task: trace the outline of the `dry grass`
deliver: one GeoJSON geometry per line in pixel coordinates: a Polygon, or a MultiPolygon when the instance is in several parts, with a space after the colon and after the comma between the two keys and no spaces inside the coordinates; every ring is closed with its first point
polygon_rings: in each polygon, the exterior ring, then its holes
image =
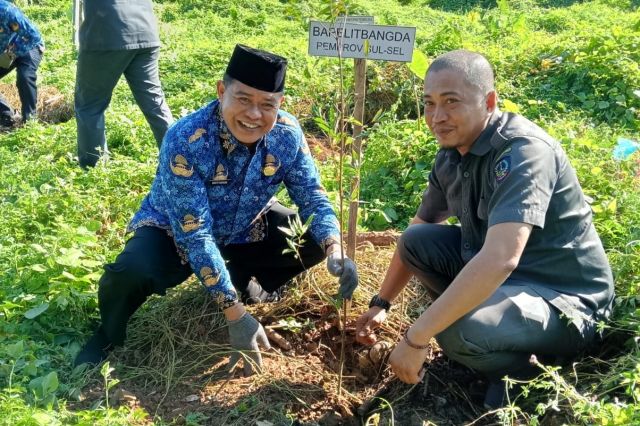
{"type": "MultiPolygon", "coordinates": [[[[248,425],[267,420],[275,425],[292,423],[292,419],[307,425],[357,424],[374,414],[389,419],[392,408],[407,420],[420,413],[421,418],[450,418],[448,412],[434,413],[431,409],[433,402],[429,396],[437,388],[448,388],[453,397],[468,401],[463,389],[442,377],[436,369],[428,375],[429,390],[426,385],[407,386],[394,379],[383,360],[376,364],[361,361],[370,358],[369,349],[354,342],[354,322],[358,315],[366,310],[369,299],[377,290],[393,252],[393,247],[374,249],[365,245],[357,253],[360,281],[346,324],[346,353],[342,387],[338,382],[341,324],[333,297],[338,283],[320,266],[313,268],[288,288],[282,302],[249,307],[250,312],[266,326],[278,331],[293,347],[289,352],[275,348],[264,354],[264,372],[250,377],[228,376],[224,368],[230,352],[224,319],[196,282],[189,282],[169,292],[166,297],[154,297],[140,309],[130,324],[126,346],[112,354],[111,363],[117,366],[120,389],[136,396],[123,403],[143,407],[150,413],[179,422],[190,413],[198,412],[208,416],[207,425],[248,425]],[[294,331],[293,319],[303,326],[294,331]]],[[[424,309],[426,300],[421,288],[413,283],[394,307],[378,335],[380,340],[394,344],[408,323],[424,309]]],[[[480,413],[469,403],[471,407],[454,407],[470,420],[480,413]]],[[[442,363],[438,348],[434,346],[432,357],[442,363]]],[[[450,398],[447,393],[439,399],[450,398]]]]}
{"type": "MultiPolygon", "coordinates": [[[[59,123],[69,121],[74,115],[73,100],[68,99],[54,87],[46,86],[40,86],[38,89],[37,114],[39,120],[51,124],[59,123]]],[[[21,104],[16,85],[4,83],[0,85],[0,93],[15,110],[21,111],[21,104]]]]}

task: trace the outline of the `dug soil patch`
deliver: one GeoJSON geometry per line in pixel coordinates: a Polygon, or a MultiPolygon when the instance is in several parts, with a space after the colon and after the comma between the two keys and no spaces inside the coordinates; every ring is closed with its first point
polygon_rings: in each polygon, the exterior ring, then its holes
{"type": "MultiPolygon", "coordinates": [[[[357,255],[360,285],[344,322],[344,309],[337,306],[333,298],[338,283],[319,265],[286,289],[280,302],[248,307],[250,311],[267,329],[273,348],[265,354],[262,374],[244,377],[241,368],[229,376],[225,368],[230,352],[224,319],[196,282],[185,283],[164,297],[150,299],[131,321],[126,347],[115,351],[109,360],[120,383],[112,389],[112,400],[134,407],[144,408],[151,416],[173,424],[229,425],[344,425],[377,424],[418,425],[428,424],[449,425],[469,424],[484,415],[480,403],[483,389],[472,372],[447,360],[434,342],[426,364],[427,372],[423,383],[413,386],[401,383],[391,374],[385,360],[403,331],[427,304],[428,300],[417,283],[411,283],[393,307],[385,324],[378,334],[378,342],[372,349],[354,342],[355,320],[365,310],[369,299],[376,292],[393,252],[393,246],[384,248],[363,245],[357,255]],[[482,389],[474,396],[474,388],[482,389]]],[[[73,404],[79,407],[91,406],[104,397],[101,375],[96,371],[90,385],[83,390],[83,401],[73,404]]],[[[482,418],[474,424],[489,424],[488,418],[482,418]]]]}

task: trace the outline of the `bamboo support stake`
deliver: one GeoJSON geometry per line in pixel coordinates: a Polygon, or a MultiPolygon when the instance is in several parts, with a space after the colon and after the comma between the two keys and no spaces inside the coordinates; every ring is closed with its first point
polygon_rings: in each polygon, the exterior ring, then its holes
{"type": "Polygon", "coordinates": [[[353,125],[353,131],[352,156],[351,163],[356,172],[351,183],[351,192],[349,208],[347,247],[347,256],[355,261],[355,255],[357,231],[358,213],[360,182],[360,168],[362,156],[362,139],[361,134],[363,129],[366,89],[366,59],[355,59],[354,64],[355,80],[354,84],[355,94],[355,103],[353,117],[357,122],[353,125]]]}
{"type": "MultiPolygon", "coordinates": [[[[342,52],[339,48],[339,72],[340,78],[339,82],[340,86],[339,94],[340,98],[339,125],[339,134],[340,145],[338,173],[339,185],[339,214],[340,236],[340,246],[344,247],[343,237],[344,233],[344,162],[346,132],[346,122],[345,118],[346,112],[346,105],[344,91],[344,76],[342,52]]],[[[345,333],[346,319],[348,314],[346,301],[343,301],[342,310],[342,317],[343,321],[341,333],[341,346],[339,363],[338,382],[338,397],[342,395],[344,362],[345,342],[345,333]]],[[[345,255],[344,250],[341,251],[343,265],[344,265],[345,255]]],[[[340,40],[337,41],[340,45],[340,40]]]]}

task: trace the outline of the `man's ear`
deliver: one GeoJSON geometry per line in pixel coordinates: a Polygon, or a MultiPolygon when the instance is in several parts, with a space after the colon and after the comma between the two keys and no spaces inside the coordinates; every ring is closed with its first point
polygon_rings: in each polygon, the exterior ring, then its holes
{"type": "Polygon", "coordinates": [[[226,89],[223,81],[222,80],[218,80],[217,83],[217,95],[219,100],[221,100],[226,89]]]}
{"type": "Polygon", "coordinates": [[[490,92],[489,92],[486,97],[486,105],[487,111],[491,113],[497,108],[498,98],[497,92],[494,90],[490,92]]]}
{"type": "Polygon", "coordinates": [[[279,104],[279,109],[284,103],[285,105],[286,100],[286,97],[283,95],[280,99],[279,104]]]}

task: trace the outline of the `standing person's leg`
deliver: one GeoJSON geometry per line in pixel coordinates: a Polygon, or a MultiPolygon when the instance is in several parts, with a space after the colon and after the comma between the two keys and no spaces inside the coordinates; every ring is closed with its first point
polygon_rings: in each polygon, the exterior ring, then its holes
{"type": "Polygon", "coordinates": [[[165,230],[152,227],[142,227],[135,231],[133,237],[128,240],[123,251],[119,254],[114,263],[104,265],[105,272],[99,281],[98,300],[101,317],[101,325],[76,358],[75,366],[86,362],[97,363],[106,357],[108,350],[114,345],[122,345],[126,337],[126,329],[129,318],[144,302],[152,294],[164,295],[167,289],[176,286],[188,278],[192,272],[189,264],[183,264],[172,239],[165,230]]]}
{"type": "MultiPolygon", "coordinates": [[[[11,127],[15,124],[13,118],[15,113],[13,109],[2,95],[0,95],[0,126],[11,127]]],[[[9,68],[4,68],[0,67],[0,79],[10,73],[15,67],[15,63],[9,68]]]]}
{"type": "Polygon", "coordinates": [[[129,51],[124,50],[118,51],[85,51],[81,50],[78,55],[75,94],[75,112],[77,124],[78,155],[80,166],[84,168],[95,166],[101,155],[107,153],[107,148],[105,132],[105,120],[104,113],[110,102],[113,90],[123,72],[131,61],[133,54],[129,51]]]}
{"type": "Polygon", "coordinates": [[[140,49],[124,72],[126,79],[139,107],[145,116],[152,130],[158,146],[159,147],[168,128],[173,122],[173,117],[165,99],[164,93],[161,86],[158,69],[159,48],[140,49]]]}
{"type": "Polygon", "coordinates": [[[29,51],[26,55],[16,58],[15,63],[17,75],[17,86],[21,103],[22,119],[23,123],[32,118],[36,118],[37,96],[37,70],[42,59],[42,54],[41,47],[37,46],[29,51]]]}
{"type": "MultiPolygon", "coordinates": [[[[298,250],[299,258],[294,257],[292,253],[283,254],[283,250],[287,249],[287,236],[277,227],[290,227],[287,218],[297,215],[294,211],[276,203],[266,215],[267,225],[267,236],[264,241],[254,243],[230,245],[221,249],[223,256],[227,262],[227,266],[233,283],[237,290],[243,293],[242,298],[246,299],[247,287],[251,277],[255,277],[264,291],[263,297],[275,291],[302,272],[321,262],[325,257],[324,251],[315,241],[308,231],[302,236],[303,244],[298,250]]],[[[248,292],[255,293],[254,289],[248,292]]]]}

